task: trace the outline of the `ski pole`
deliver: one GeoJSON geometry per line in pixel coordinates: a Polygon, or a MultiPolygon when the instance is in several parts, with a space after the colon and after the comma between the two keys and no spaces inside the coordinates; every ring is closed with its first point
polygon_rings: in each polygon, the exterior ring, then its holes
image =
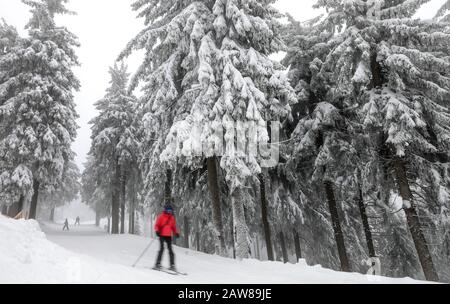
{"type": "Polygon", "coordinates": [[[153,239],[147,247],[136,261],[132,266],[134,268],[139,262],[147,252],[148,251],[155,241],[155,239],[153,239]]]}

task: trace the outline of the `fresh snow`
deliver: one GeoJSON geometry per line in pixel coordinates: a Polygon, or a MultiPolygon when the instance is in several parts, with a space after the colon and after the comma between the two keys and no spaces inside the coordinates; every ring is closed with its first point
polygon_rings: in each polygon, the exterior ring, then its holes
{"type": "Polygon", "coordinates": [[[395,283],[393,284],[422,283],[408,278],[401,279],[367,276],[354,273],[341,273],[325,269],[319,266],[310,267],[303,261],[295,265],[276,262],[262,262],[254,260],[238,261],[217,256],[212,256],[181,248],[175,247],[178,267],[190,276],[173,276],[151,270],[159,244],[155,242],[149,251],[135,269],[130,266],[152,240],[141,237],[128,235],[110,236],[100,229],[89,225],[71,228],[71,232],[62,232],[61,225],[21,220],[17,221],[0,216],[0,283],[82,283],[95,284],[99,283],[176,284],[240,284],[276,284],[291,283],[326,284],[330,283],[345,284],[395,283]]]}

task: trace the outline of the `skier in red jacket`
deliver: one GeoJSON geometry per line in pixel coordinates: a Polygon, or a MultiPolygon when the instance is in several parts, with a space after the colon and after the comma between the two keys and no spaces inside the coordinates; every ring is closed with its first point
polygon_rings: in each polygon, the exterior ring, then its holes
{"type": "Polygon", "coordinates": [[[155,231],[160,240],[160,249],[158,255],[156,264],[154,268],[157,270],[161,270],[161,263],[164,251],[164,243],[166,243],[168,248],[170,259],[170,270],[176,271],[175,262],[175,257],[172,246],[172,238],[174,235],[177,239],[180,236],[178,231],[173,207],[169,205],[167,205],[164,210],[164,211],[158,218],[155,225],[155,231]]]}

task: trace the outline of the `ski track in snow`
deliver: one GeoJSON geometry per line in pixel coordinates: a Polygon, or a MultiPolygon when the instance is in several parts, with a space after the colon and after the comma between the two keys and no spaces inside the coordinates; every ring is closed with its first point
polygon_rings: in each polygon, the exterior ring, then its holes
{"type": "MultiPolygon", "coordinates": [[[[151,241],[147,238],[129,235],[112,236],[93,226],[71,227],[71,231],[63,232],[60,225],[30,221],[16,221],[0,216],[0,283],[83,283],[94,284],[98,283],[175,284],[279,284],[288,283],[299,284],[356,283],[360,284],[385,283],[423,283],[407,278],[401,279],[367,276],[354,273],[340,273],[317,266],[310,267],[303,261],[295,265],[276,262],[262,262],[254,260],[238,261],[209,255],[178,247],[174,247],[178,268],[183,272],[187,272],[190,276],[174,276],[151,270],[159,247],[159,242],[155,241],[145,256],[135,268],[130,267],[151,241]]],[[[162,264],[168,264],[167,250],[162,264]]]]}

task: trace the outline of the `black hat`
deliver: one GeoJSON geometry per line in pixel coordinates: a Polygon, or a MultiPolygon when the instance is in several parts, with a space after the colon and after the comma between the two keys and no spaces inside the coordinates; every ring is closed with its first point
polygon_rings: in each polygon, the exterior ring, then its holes
{"type": "Polygon", "coordinates": [[[168,213],[173,213],[174,211],[174,209],[172,205],[168,204],[166,206],[165,204],[164,211],[168,213]]]}

